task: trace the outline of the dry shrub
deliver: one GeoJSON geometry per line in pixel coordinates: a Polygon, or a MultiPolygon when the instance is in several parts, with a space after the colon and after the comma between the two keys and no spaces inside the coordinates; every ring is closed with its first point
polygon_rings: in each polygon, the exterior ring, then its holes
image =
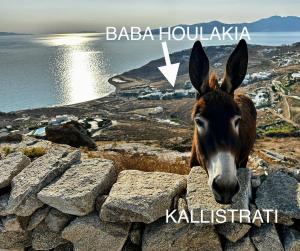
{"type": "Polygon", "coordinates": [[[4,154],[4,156],[5,156],[9,154],[14,152],[15,150],[13,148],[6,146],[4,147],[2,147],[0,151],[2,151],[0,152],[4,154]]]}
{"type": "Polygon", "coordinates": [[[123,170],[138,170],[147,172],[151,172],[158,171],[163,172],[174,173],[184,175],[188,174],[190,170],[188,163],[184,160],[178,159],[173,162],[158,159],[156,156],[152,156],[136,154],[132,155],[128,154],[119,154],[111,152],[88,152],[87,154],[89,158],[101,158],[108,159],[113,161],[116,167],[118,172],[120,172],[123,170]]]}
{"type": "Polygon", "coordinates": [[[29,147],[22,149],[23,154],[30,158],[30,159],[34,159],[42,156],[47,152],[47,149],[43,147],[29,147]]]}

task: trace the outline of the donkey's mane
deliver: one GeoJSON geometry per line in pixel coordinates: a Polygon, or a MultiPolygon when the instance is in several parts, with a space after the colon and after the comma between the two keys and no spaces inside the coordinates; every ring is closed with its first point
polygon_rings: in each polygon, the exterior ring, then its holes
{"type": "Polygon", "coordinates": [[[219,89],[219,86],[217,76],[215,72],[212,72],[210,75],[209,82],[209,86],[211,90],[215,90],[219,89]]]}

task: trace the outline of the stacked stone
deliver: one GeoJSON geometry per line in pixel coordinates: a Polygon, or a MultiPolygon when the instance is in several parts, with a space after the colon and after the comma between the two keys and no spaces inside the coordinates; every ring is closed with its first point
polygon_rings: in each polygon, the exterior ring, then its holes
{"type": "Polygon", "coordinates": [[[251,177],[251,172],[246,168],[237,170],[241,188],[232,205],[226,207],[215,202],[207,183],[206,173],[199,167],[193,168],[188,176],[159,172],[145,172],[134,170],[124,170],[117,175],[116,169],[111,161],[103,159],[82,159],[79,151],[68,147],[62,146],[50,150],[44,155],[32,161],[20,152],[13,153],[0,160],[0,215],[1,219],[0,236],[0,250],[74,250],[78,251],[125,250],[254,250],[300,250],[299,222],[300,218],[300,185],[296,179],[281,171],[273,172],[261,182],[251,177]],[[184,209],[190,219],[192,211],[194,218],[200,218],[200,212],[205,212],[203,220],[208,220],[211,213],[219,209],[257,209],[278,209],[278,224],[274,224],[275,217],[271,217],[271,223],[249,222],[229,222],[229,217],[224,224],[210,223],[172,222],[166,223],[166,210],[176,210],[177,217],[184,209]]]}

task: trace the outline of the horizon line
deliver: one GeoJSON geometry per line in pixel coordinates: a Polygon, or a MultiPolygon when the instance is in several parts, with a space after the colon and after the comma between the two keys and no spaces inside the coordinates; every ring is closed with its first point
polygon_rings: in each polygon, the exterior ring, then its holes
{"type": "MultiPolygon", "coordinates": [[[[165,28],[165,27],[184,26],[190,26],[200,24],[205,24],[213,22],[219,22],[225,24],[223,25],[244,24],[250,24],[264,19],[268,19],[273,17],[277,17],[284,18],[293,17],[300,18],[300,16],[292,15],[284,15],[286,16],[280,15],[271,15],[273,16],[263,17],[259,18],[252,21],[244,22],[231,22],[233,23],[225,22],[221,21],[217,19],[213,20],[200,22],[196,23],[187,23],[175,24],[168,26],[159,26],[165,28]]],[[[0,35],[2,33],[10,33],[13,35],[42,35],[57,34],[61,34],[90,33],[92,34],[101,33],[105,34],[105,31],[87,30],[83,30],[79,31],[64,31],[56,32],[58,31],[44,32],[24,33],[24,32],[4,31],[0,31],[0,35]]],[[[154,27],[151,29],[156,29],[160,27],[158,27],[154,27]]]]}

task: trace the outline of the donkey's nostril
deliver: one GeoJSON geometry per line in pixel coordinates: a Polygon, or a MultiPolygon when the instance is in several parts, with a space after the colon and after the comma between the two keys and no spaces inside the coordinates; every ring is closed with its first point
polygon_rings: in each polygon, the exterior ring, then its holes
{"type": "Polygon", "coordinates": [[[217,178],[214,178],[212,185],[212,189],[219,194],[222,193],[223,188],[222,187],[220,184],[221,184],[219,180],[220,180],[219,176],[215,177],[217,178]]]}
{"type": "Polygon", "coordinates": [[[235,187],[234,194],[237,194],[239,192],[240,188],[239,182],[237,182],[235,187]]]}
{"type": "Polygon", "coordinates": [[[240,186],[238,181],[229,183],[223,181],[225,180],[218,176],[213,180],[212,185],[212,190],[215,197],[216,201],[222,204],[230,204],[232,201],[233,196],[239,192],[240,188],[240,186]]]}

